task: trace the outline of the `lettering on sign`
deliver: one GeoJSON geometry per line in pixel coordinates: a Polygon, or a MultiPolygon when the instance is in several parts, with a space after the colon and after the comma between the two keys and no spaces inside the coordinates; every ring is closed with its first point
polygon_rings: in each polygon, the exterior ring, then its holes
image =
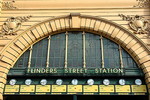
{"type": "Polygon", "coordinates": [[[36,92],[50,92],[50,85],[44,85],[46,86],[40,85],[36,85],[36,92]]]}
{"type": "Polygon", "coordinates": [[[130,87],[130,85],[123,85],[125,86],[119,85],[115,85],[116,88],[116,92],[131,92],[130,87]]]}
{"type": "Polygon", "coordinates": [[[85,93],[86,92],[98,92],[98,85],[84,85],[83,89],[85,93]]]}
{"type": "Polygon", "coordinates": [[[28,68],[26,73],[29,74],[29,73],[33,74],[40,73],[38,74],[42,73],[40,74],[46,74],[51,73],[49,74],[62,73],[67,73],[65,74],[69,73],[73,73],[74,75],[74,73],[79,74],[89,73],[102,74],[108,74],[106,73],[111,74],[119,74],[124,73],[124,70],[120,68],[95,68],[91,69],[85,68],[28,68]]]}
{"type": "Polygon", "coordinates": [[[6,85],[5,90],[5,92],[19,92],[19,85],[6,85]]]}
{"type": "Polygon", "coordinates": [[[132,92],[145,92],[146,93],[147,92],[146,85],[133,85],[131,86],[132,88],[132,92]]]}
{"type": "Polygon", "coordinates": [[[35,92],[35,85],[28,85],[30,86],[25,85],[21,85],[20,92],[35,92]]]}
{"type": "Polygon", "coordinates": [[[66,92],[66,85],[52,85],[52,92],[66,92]]]}
{"type": "Polygon", "coordinates": [[[107,85],[109,86],[105,85],[99,85],[99,92],[109,92],[107,93],[112,92],[114,92],[114,85],[107,85]]]}
{"type": "Polygon", "coordinates": [[[68,92],[82,92],[82,85],[68,85],[68,92]]]}

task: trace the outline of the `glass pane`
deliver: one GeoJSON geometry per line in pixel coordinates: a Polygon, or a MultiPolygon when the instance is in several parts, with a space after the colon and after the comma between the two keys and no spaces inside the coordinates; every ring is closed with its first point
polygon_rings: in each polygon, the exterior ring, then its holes
{"type": "Polygon", "coordinates": [[[120,62],[119,51],[118,47],[119,48],[117,44],[113,42],[112,41],[105,38],[103,38],[104,50],[104,62],[105,68],[120,68],[120,62]]]}
{"type": "Polygon", "coordinates": [[[101,66],[101,50],[100,46],[101,48],[100,43],[100,36],[98,35],[87,33],[86,34],[86,40],[85,38],[86,42],[85,41],[86,45],[86,67],[89,68],[96,68],[94,67],[100,68],[101,66]]]}
{"type": "Polygon", "coordinates": [[[83,54],[81,53],[83,53],[82,38],[82,32],[69,32],[68,36],[69,34],[68,43],[68,67],[81,67],[83,66],[82,62],[83,64],[82,56],[83,58],[83,54]]]}
{"type": "Polygon", "coordinates": [[[46,67],[46,61],[47,55],[47,51],[48,39],[46,38],[42,40],[34,45],[33,44],[32,54],[31,63],[31,67],[46,67]]]}
{"type": "Polygon", "coordinates": [[[123,64],[125,68],[138,68],[137,64],[135,62],[131,56],[123,49],[122,48],[122,52],[123,64]]]}
{"type": "Polygon", "coordinates": [[[24,53],[23,54],[18,60],[15,64],[14,67],[17,68],[27,67],[28,65],[29,54],[29,50],[28,50],[24,53]]]}
{"type": "MultiPolygon", "coordinates": [[[[68,67],[75,67],[82,68],[83,66],[83,37],[82,32],[69,32],[68,36],[68,67]]],[[[86,67],[89,68],[96,68],[96,67],[100,68],[101,66],[101,48],[100,37],[101,36],[90,33],[86,33],[85,36],[86,58],[86,67]]],[[[65,33],[60,34],[54,35],[51,38],[50,52],[50,56],[49,61],[50,59],[50,66],[48,67],[59,67],[63,68],[64,67],[65,53],[65,42],[66,40],[65,33]]],[[[109,39],[103,38],[104,52],[104,58],[105,68],[120,68],[120,61],[118,45],[109,39]]],[[[47,51],[48,43],[48,39],[46,38],[33,45],[33,48],[31,62],[31,67],[46,67],[47,51]]],[[[132,58],[126,51],[122,49],[123,65],[126,68],[138,68],[136,63],[132,58]]],[[[26,67],[28,66],[29,54],[30,51],[28,49],[18,60],[15,64],[14,67],[19,68],[26,67]]]]}
{"type": "Polygon", "coordinates": [[[61,34],[53,35],[51,38],[50,54],[50,67],[64,67],[64,62],[65,56],[64,58],[65,52],[65,33],[63,33],[61,34]]]}

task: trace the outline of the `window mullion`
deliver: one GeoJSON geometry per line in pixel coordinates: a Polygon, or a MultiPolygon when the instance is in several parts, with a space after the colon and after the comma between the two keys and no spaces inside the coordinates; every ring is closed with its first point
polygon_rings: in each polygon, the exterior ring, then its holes
{"type": "Polygon", "coordinates": [[[32,67],[31,66],[31,62],[32,54],[33,47],[32,44],[29,50],[30,50],[30,51],[28,63],[28,68],[32,67]]]}
{"type": "Polygon", "coordinates": [[[120,61],[121,68],[123,68],[123,64],[122,53],[122,49],[120,45],[119,44],[119,49],[120,61]]]}
{"type": "Polygon", "coordinates": [[[100,37],[101,49],[101,55],[102,63],[101,61],[102,65],[102,68],[104,68],[104,52],[103,41],[103,37],[101,35],[100,37]]]}
{"type": "Polygon", "coordinates": [[[68,50],[68,32],[66,31],[65,35],[66,33],[66,39],[65,52],[65,66],[63,67],[67,68],[68,60],[67,62],[67,58],[68,54],[67,56],[68,50]]]}
{"type": "Polygon", "coordinates": [[[84,30],[82,34],[83,36],[83,68],[86,68],[86,56],[85,53],[86,55],[85,50],[85,34],[84,30]]]}
{"type": "Polygon", "coordinates": [[[51,34],[48,38],[48,45],[47,52],[47,56],[46,67],[49,67],[49,62],[50,52],[50,48],[51,40],[50,42],[51,38],[51,34]]]}

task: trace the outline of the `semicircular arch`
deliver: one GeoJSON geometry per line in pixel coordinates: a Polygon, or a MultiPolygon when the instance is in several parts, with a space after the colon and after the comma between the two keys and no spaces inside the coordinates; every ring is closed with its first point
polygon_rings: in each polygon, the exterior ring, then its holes
{"type": "Polygon", "coordinates": [[[4,81],[4,85],[6,81],[6,77],[9,70],[15,63],[18,59],[30,46],[49,35],[51,35],[59,33],[66,31],[85,31],[97,34],[99,34],[112,40],[123,47],[134,59],[137,63],[143,70],[147,83],[149,83],[150,81],[150,72],[149,74],[150,68],[150,51],[148,47],[139,39],[133,34],[129,31],[123,27],[115,23],[108,20],[102,18],[84,15],[76,14],[72,14],[70,15],[62,16],[53,18],[34,25],[19,35],[14,39],[12,40],[1,50],[0,55],[0,67],[3,72],[2,77],[4,81]]]}

